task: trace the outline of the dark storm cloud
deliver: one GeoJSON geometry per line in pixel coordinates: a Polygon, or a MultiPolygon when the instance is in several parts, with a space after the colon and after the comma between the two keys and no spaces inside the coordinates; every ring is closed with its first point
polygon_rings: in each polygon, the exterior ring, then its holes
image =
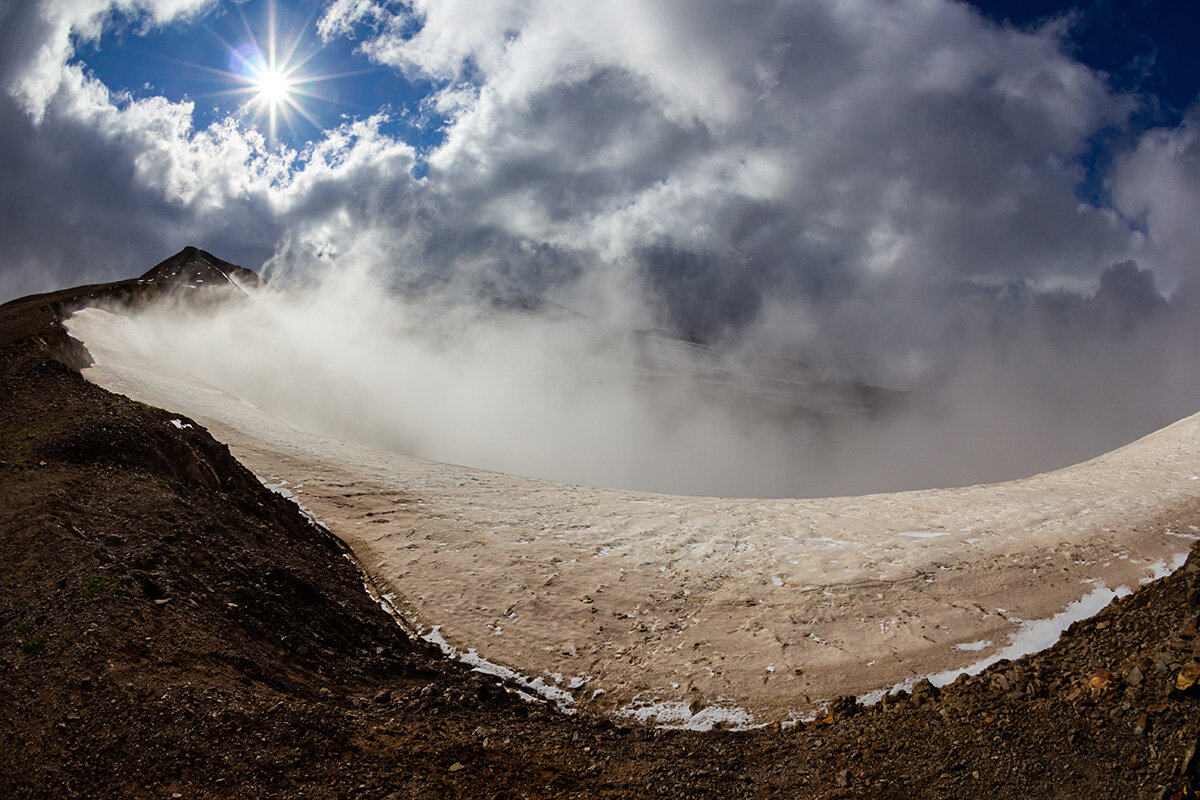
{"type": "Polygon", "coordinates": [[[9,89],[37,58],[41,49],[53,36],[54,26],[42,13],[41,7],[38,3],[8,1],[0,5],[0,84],[9,89]]]}

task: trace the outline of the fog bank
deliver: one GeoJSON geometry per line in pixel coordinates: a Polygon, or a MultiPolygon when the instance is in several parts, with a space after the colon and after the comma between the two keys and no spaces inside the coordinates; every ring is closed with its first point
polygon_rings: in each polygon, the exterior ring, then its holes
{"type": "MultiPolygon", "coordinates": [[[[166,302],[136,314],[138,343],[145,351],[306,429],[423,458],[594,486],[716,496],[822,496],[994,482],[1057,468],[1103,453],[1197,410],[1192,404],[1200,385],[1190,360],[1198,337],[1184,296],[1136,309],[1095,296],[1013,291],[946,305],[955,315],[921,318],[931,345],[906,363],[889,363],[885,339],[865,359],[795,334],[795,308],[765,311],[755,324],[708,345],[631,330],[629,308],[608,323],[554,304],[491,299],[445,287],[400,293],[367,278],[359,270],[343,269],[289,293],[266,288],[211,306],[166,302]]],[[[1136,278],[1137,268],[1127,265],[1115,271],[1136,278]]]]}

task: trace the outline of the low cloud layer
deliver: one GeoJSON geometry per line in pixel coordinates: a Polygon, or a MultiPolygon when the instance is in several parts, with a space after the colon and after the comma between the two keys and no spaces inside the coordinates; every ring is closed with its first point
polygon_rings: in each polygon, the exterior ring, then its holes
{"type": "MultiPolygon", "coordinates": [[[[1131,119],[1144,98],[1120,91],[1070,55],[1068,18],[1026,30],[990,23],[966,4],[944,0],[824,2],[494,2],[331,2],[316,25],[326,39],[354,37],[372,62],[433,83],[425,105],[447,121],[442,141],[426,153],[384,131],[387,111],[343,122],[300,151],[272,146],[247,120],[228,118],[197,130],[191,103],[124,96],[103,85],[72,55],[116,26],[145,30],[202,19],[214,4],[198,0],[40,1],[0,7],[0,165],[7,179],[0,201],[0,293],[6,297],[68,284],[129,276],[190,242],[295,286],[362,276],[362,288],[434,281],[458,288],[462,297],[517,296],[558,302],[618,329],[657,328],[751,359],[765,356],[800,360],[825,377],[918,392],[926,418],[950,425],[974,464],[996,463],[996,472],[1065,462],[1194,410],[1191,362],[1200,186],[1194,113],[1174,129],[1135,130],[1131,119]],[[979,437],[974,407],[991,407],[996,427],[1029,424],[1029,436],[979,437]]],[[[811,472],[865,477],[874,469],[867,454],[838,467],[836,452],[811,472]]],[[[766,436],[761,474],[801,469],[766,436]]],[[[939,434],[912,411],[894,441],[939,434]]],[[[920,473],[912,444],[877,458],[920,473]]],[[[940,482],[948,467],[916,482],[940,482]]]]}
{"type": "MultiPolygon", "coordinates": [[[[136,314],[136,343],[149,357],[183,370],[305,429],[419,457],[574,483],[674,493],[733,496],[823,496],[1000,481],[1063,466],[1103,453],[1190,412],[1200,381],[1188,365],[1198,332],[1194,307],[1168,304],[1143,284],[1153,308],[1114,292],[1123,283],[1144,283],[1150,276],[1127,262],[1104,273],[1102,294],[1085,302],[1069,294],[1011,294],[1005,311],[962,328],[962,359],[912,391],[888,391],[821,373],[785,359],[764,357],[755,340],[740,351],[719,349],[606,325],[557,305],[534,308],[520,302],[463,303],[461,295],[445,286],[393,292],[361,276],[338,274],[298,292],[260,291],[216,306],[167,303],[136,314]],[[1126,331],[1119,339],[1104,333],[1114,327],[1126,331]]],[[[976,299],[976,309],[993,308],[1002,301],[976,299]]]]}

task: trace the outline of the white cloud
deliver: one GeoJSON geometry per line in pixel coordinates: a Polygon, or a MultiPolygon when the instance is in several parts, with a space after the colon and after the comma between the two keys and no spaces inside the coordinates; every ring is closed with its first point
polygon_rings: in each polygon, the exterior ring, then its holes
{"type": "MultiPolygon", "coordinates": [[[[415,184],[410,173],[415,158],[411,147],[379,133],[380,116],[335,127],[305,152],[272,146],[260,132],[234,118],[221,118],[205,129],[195,130],[192,102],[171,102],[159,95],[138,99],[112,92],[77,64],[59,63],[51,92],[33,109],[19,89],[0,97],[0,159],[6,179],[1,201],[0,239],[5,242],[6,297],[80,281],[133,275],[186,243],[198,243],[257,267],[283,243],[320,239],[313,231],[337,229],[347,242],[392,208],[391,202],[415,184]]],[[[185,5],[178,3],[156,7],[163,19],[185,5]]],[[[105,16],[95,5],[90,21],[105,16]]]]}
{"type": "Polygon", "coordinates": [[[4,88],[20,100],[25,110],[36,118],[40,118],[47,103],[57,90],[63,75],[63,66],[74,53],[74,39],[91,40],[98,38],[107,23],[117,14],[141,19],[144,26],[154,26],[194,16],[215,5],[216,0],[30,0],[0,9],[0,27],[6,35],[0,34],[0,43],[12,49],[12,58],[0,73],[4,88]]]}
{"type": "MultiPolygon", "coordinates": [[[[545,296],[630,327],[660,326],[811,361],[835,374],[907,386],[939,381],[951,414],[926,404],[894,452],[917,452],[953,418],[962,441],[979,450],[1006,447],[1013,469],[1027,453],[1062,454],[1102,429],[1109,440],[1169,419],[1196,396],[1189,361],[1198,335],[1188,306],[1156,304],[1151,280],[1124,261],[1155,269],[1167,289],[1195,277],[1200,195],[1196,122],[1145,134],[1108,175],[1115,209],[1081,200],[1078,189],[1091,139],[1107,126],[1124,127],[1135,104],[1066,52],[1061,24],[1025,31],[990,24],[963,3],[934,0],[616,2],[335,0],[318,23],[322,37],[359,36],[364,53],[384,64],[433,80],[437,91],[425,104],[447,118],[444,142],[429,154],[428,177],[417,180],[418,153],[390,134],[384,112],[346,120],[301,151],[273,147],[245,121],[228,117],[198,129],[191,103],[116,95],[70,60],[73,44],[116,24],[151,26],[205,11],[201,0],[0,4],[0,232],[5,295],[134,274],[189,242],[251,267],[342,274],[351,290],[364,272],[386,283],[398,273],[473,280],[486,291],[545,296]],[[1138,288],[1141,306],[1088,298],[1106,273],[1111,286],[1138,288]],[[1012,436],[1027,397],[1041,398],[1027,437],[1012,436]]],[[[473,328],[484,343],[483,371],[463,383],[482,403],[501,347],[473,328]]],[[[867,475],[880,454],[869,436],[846,473],[867,475]]],[[[749,465],[761,458],[756,445],[738,456],[749,465]]]]}
{"type": "MultiPolygon", "coordinates": [[[[992,25],[963,4],[926,0],[836,3],[630,3],[613,0],[576,4],[548,2],[414,3],[395,12],[372,7],[375,33],[364,42],[364,50],[383,63],[442,82],[452,116],[444,145],[431,155],[430,187],[472,224],[621,266],[647,252],[708,253],[709,271],[740,266],[744,282],[700,276],[694,291],[711,294],[709,311],[720,317],[723,291],[819,292],[901,279],[924,285],[966,280],[1093,284],[1102,268],[1135,252],[1138,238],[1112,211],[1080,203],[1076,193],[1088,140],[1103,124],[1120,124],[1133,107],[1131,100],[1110,93],[1102,77],[1072,59],[1063,49],[1061,25],[1030,32],[992,25]]],[[[677,314],[699,312],[673,294],[689,291],[661,263],[645,265],[677,314]]]]}
{"type": "Polygon", "coordinates": [[[361,24],[373,24],[386,17],[388,13],[385,9],[386,3],[377,3],[372,0],[332,0],[325,8],[317,24],[317,32],[323,41],[346,36],[352,36],[356,27],[361,24]]]}
{"type": "MultiPolygon", "coordinates": [[[[413,179],[414,148],[384,133],[382,115],[350,121],[328,132],[306,152],[271,149],[260,134],[233,118],[196,130],[192,106],[114,96],[70,64],[71,37],[95,37],[114,13],[132,14],[144,26],[203,12],[201,0],[101,0],[10,6],[0,22],[0,44],[26,42],[24,62],[0,54],[0,77],[26,112],[2,117],[15,189],[3,201],[13,208],[10,250],[67,267],[78,259],[79,248],[61,241],[95,237],[130,254],[168,252],[186,241],[257,264],[325,266],[352,256],[376,267],[471,275],[531,293],[563,291],[585,278],[588,291],[616,303],[622,294],[645,295],[662,303],[660,322],[706,336],[728,327],[763,331],[767,320],[804,318],[771,330],[780,347],[811,345],[835,331],[841,351],[888,363],[936,364],[940,336],[952,327],[954,286],[1022,284],[1089,291],[1103,269],[1132,256],[1176,278],[1192,266],[1184,254],[1196,251],[1187,209],[1193,208],[1199,179],[1182,156],[1194,134],[1188,128],[1151,134],[1119,165],[1113,194],[1121,213],[1080,200],[1077,191],[1090,138],[1106,125],[1123,125],[1134,103],[1070,56],[1061,23],[1021,31],[987,22],[967,5],[943,0],[848,0],[845,2],[466,2],[335,0],[317,23],[321,37],[361,36],[361,48],[375,60],[436,82],[430,105],[449,118],[442,145],[429,154],[429,178],[413,179]],[[74,198],[57,211],[45,187],[67,186],[74,198]],[[114,202],[96,204],[97,180],[114,202]],[[1129,217],[1144,217],[1148,233],[1129,225],[1129,217]]],[[[624,318],[639,317],[645,297],[631,297],[624,318]]]]}
{"type": "Polygon", "coordinates": [[[1152,129],[1142,136],[1134,150],[1118,160],[1112,176],[1111,186],[1115,203],[1122,213],[1144,225],[1146,232],[1145,248],[1138,258],[1164,277],[1169,288],[1186,281],[1196,282],[1200,277],[1200,230],[1196,223],[1200,216],[1200,116],[1194,110],[1176,129],[1152,129]]]}

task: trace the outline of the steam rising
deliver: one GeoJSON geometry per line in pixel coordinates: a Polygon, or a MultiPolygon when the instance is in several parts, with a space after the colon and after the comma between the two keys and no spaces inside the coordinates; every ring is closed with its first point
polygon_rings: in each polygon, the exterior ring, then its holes
{"type": "MultiPolygon", "coordinates": [[[[419,457],[568,482],[619,488],[720,496],[823,496],[998,481],[1056,468],[1100,454],[1193,412],[1200,380],[1190,364],[1197,332],[1183,297],[1169,304],[1154,291],[1152,276],[1127,263],[1108,270],[1108,281],[1149,279],[1149,303],[1137,306],[1125,290],[1114,302],[1101,291],[1092,298],[1060,293],[992,296],[956,306],[958,317],[937,319],[918,307],[930,344],[906,365],[882,363],[883,341],[870,359],[836,361],[818,337],[806,340],[784,314],[765,313],[751,326],[708,346],[598,321],[558,305],[500,302],[450,289],[413,295],[386,290],[357,269],[332,270],[316,285],[288,293],[268,289],[232,294],[217,305],[161,303],[136,314],[138,345],[151,354],[304,428],[419,457]]],[[[654,310],[625,308],[607,315],[625,321],[654,310]]]]}

